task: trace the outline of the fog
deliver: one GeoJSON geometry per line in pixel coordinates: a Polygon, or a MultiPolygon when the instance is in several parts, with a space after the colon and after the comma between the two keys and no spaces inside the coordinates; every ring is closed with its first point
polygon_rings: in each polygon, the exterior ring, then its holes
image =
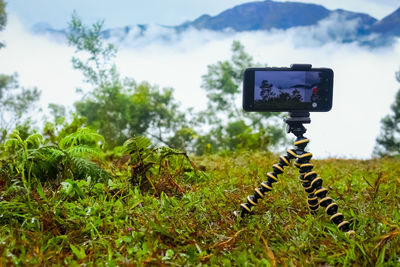
{"type": "MultiPolygon", "coordinates": [[[[307,137],[311,138],[310,149],[316,157],[369,158],[380,130],[380,119],[388,113],[395,94],[400,86],[395,79],[394,73],[399,70],[400,46],[398,40],[394,46],[371,49],[354,43],[340,44],[340,33],[352,34],[354,23],[345,24],[338,18],[331,18],[314,27],[292,29],[285,31],[274,30],[269,32],[235,33],[231,32],[220,33],[192,30],[179,35],[154,25],[139,41],[129,37],[119,45],[119,52],[116,59],[117,66],[122,75],[133,77],[138,82],[146,80],[161,87],[173,87],[175,91],[175,98],[181,102],[182,108],[193,107],[197,110],[204,109],[207,101],[204,90],[201,89],[201,76],[207,73],[207,65],[231,58],[230,48],[233,40],[239,40],[256,61],[271,66],[288,66],[293,63],[309,63],[316,67],[330,67],[335,71],[333,109],[327,113],[313,113],[311,117],[312,123],[308,127],[307,137]]],[[[40,104],[45,110],[49,102],[70,106],[80,97],[75,92],[76,87],[85,87],[81,74],[73,69],[70,60],[73,55],[74,50],[61,42],[55,42],[45,36],[35,36],[20,23],[18,17],[10,16],[6,30],[1,33],[0,40],[4,40],[7,47],[0,50],[0,73],[10,74],[18,71],[20,84],[25,87],[36,86],[43,91],[40,104]]],[[[38,120],[43,115],[31,114],[38,120]]],[[[241,106],[241,97],[236,103],[241,106]]]]}

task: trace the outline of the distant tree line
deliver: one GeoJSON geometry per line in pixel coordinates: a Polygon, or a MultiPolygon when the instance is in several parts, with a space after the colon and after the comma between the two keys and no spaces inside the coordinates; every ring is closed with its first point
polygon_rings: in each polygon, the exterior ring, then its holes
{"type": "MultiPolygon", "coordinates": [[[[395,96],[395,100],[391,106],[391,113],[384,117],[381,121],[381,132],[376,141],[377,143],[374,150],[374,154],[380,156],[400,156],[400,90],[398,90],[395,96]]],[[[400,81],[400,68],[399,71],[395,73],[395,77],[399,83],[400,81]]]]}
{"type": "MultiPolygon", "coordinates": [[[[106,43],[102,36],[104,22],[98,22],[90,26],[84,25],[77,15],[73,14],[69,26],[68,43],[75,48],[75,54],[72,60],[73,67],[82,73],[86,82],[91,88],[89,92],[82,92],[82,99],[74,104],[74,111],[71,115],[63,105],[49,104],[50,116],[41,132],[49,141],[54,143],[84,127],[90,127],[106,138],[102,148],[110,150],[118,149],[125,141],[134,136],[147,136],[157,143],[199,154],[214,153],[225,151],[233,151],[238,149],[267,150],[285,140],[280,114],[272,113],[245,113],[237,104],[237,99],[241,92],[241,84],[244,71],[247,67],[263,66],[254,62],[239,41],[233,41],[231,49],[232,55],[229,60],[219,61],[208,66],[207,73],[202,76],[202,86],[208,98],[207,110],[195,113],[192,109],[182,110],[174,97],[172,88],[160,88],[147,82],[138,83],[131,77],[121,77],[114,62],[117,51],[113,44],[106,43]]],[[[41,91],[36,88],[30,89],[19,86],[17,74],[10,75],[0,74],[0,144],[3,144],[13,129],[17,129],[22,139],[35,131],[27,114],[35,109],[35,103],[39,100],[41,91]]],[[[381,134],[378,138],[374,153],[380,156],[400,156],[400,89],[391,108],[392,113],[383,118],[381,134]]],[[[7,20],[4,1],[0,0],[0,32],[6,26],[7,20]]],[[[262,87],[264,96],[269,95],[271,87],[266,80],[262,87]]],[[[298,99],[301,95],[294,93],[290,98],[298,99]]],[[[395,76],[400,83],[400,70],[395,76]]],[[[0,41],[0,48],[5,45],[0,41]]]]}
{"type": "MultiPolygon", "coordinates": [[[[11,75],[0,74],[0,144],[4,142],[13,128],[19,129],[26,133],[30,126],[30,118],[25,114],[35,109],[35,103],[39,100],[41,92],[37,88],[29,89],[20,86],[18,82],[18,76],[16,73],[11,75]]],[[[0,31],[4,30],[7,23],[7,15],[5,11],[6,3],[2,0],[0,0],[0,31]]],[[[4,47],[5,45],[0,39],[0,49],[4,47]]]]}
{"type": "MultiPolygon", "coordinates": [[[[295,103],[301,102],[302,98],[298,89],[294,89],[290,92],[292,93],[284,92],[280,92],[278,96],[273,90],[272,91],[274,85],[267,80],[263,80],[260,86],[260,95],[263,101],[269,101],[267,102],[275,101],[279,102],[284,101],[292,101],[295,103]]],[[[278,89],[283,89],[279,87],[278,87],[278,89]]]]}
{"type": "MultiPolygon", "coordinates": [[[[197,154],[214,153],[221,151],[232,151],[240,148],[265,150],[283,140],[284,136],[282,127],[278,127],[270,119],[278,115],[271,113],[244,113],[237,105],[236,101],[241,92],[240,87],[245,68],[255,65],[252,58],[244,51],[244,47],[237,41],[232,43],[232,59],[209,65],[207,73],[202,76],[202,87],[206,92],[208,100],[207,110],[195,113],[190,109],[183,112],[173,96],[173,88],[159,88],[146,82],[138,83],[131,77],[121,77],[113,60],[117,51],[114,45],[105,42],[102,36],[103,22],[98,22],[90,26],[84,25],[79,17],[74,14],[70,23],[68,36],[69,44],[75,48],[75,55],[72,60],[73,67],[82,72],[86,83],[90,85],[92,89],[87,93],[82,95],[82,99],[74,104],[75,110],[75,123],[79,122],[96,130],[105,137],[107,149],[113,149],[121,145],[132,136],[146,135],[154,141],[175,148],[186,150],[197,154]]],[[[53,122],[47,123],[46,129],[49,134],[60,127],[60,122],[65,123],[65,109],[52,104],[53,122]]]]}
{"type": "MultiPolygon", "coordinates": [[[[266,150],[284,140],[285,136],[280,123],[273,119],[280,116],[272,113],[244,113],[236,103],[241,92],[240,88],[244,71],[246,67],[256,66],[251,56],[246,53],[242,44],[236,40],[232,45],[232,58],[209,65],[206,74],[202,76],[202,86],[208,98],[207,110],[195,113],[192,109],[182,110],[174,97],[172,88],[160,88],[147,82],[138,83],[133,78],[121,76],[114,62],[117,51],[114,45],[105,41],[102,34],[104,23],[100,21],[91,25],[85,25],[75,13],[69,24],[68,39],[70,46],[75,47],[75,54],[72,59],[73,68],[83,73],[85,83],[89,85],[90,91],[76,90],[82,94],[81,100],[76,102],[72,112],[62,105],[49,104],[50,118],[46,118],[42,134],[52,144],[82,128],[89,127],[104,136],[105,141],[102,146],[107,150],[117,150],[125,141],[134,136],[146,136],[156,143],[198,154],[215,153],[222,151],[233,151],[237,149],[266,150]]],[[[38,130],[25,114],[33,111],[41,93],[37,88],[29,89],[18,86],[17,74],[12,75],[0,75],[0,143],[4,143],[12,129],[17,129],[22,139],[38,130]]],[[[4,29],[7,20],[4,1],[0,0],[0,30],[4,29]]]]}

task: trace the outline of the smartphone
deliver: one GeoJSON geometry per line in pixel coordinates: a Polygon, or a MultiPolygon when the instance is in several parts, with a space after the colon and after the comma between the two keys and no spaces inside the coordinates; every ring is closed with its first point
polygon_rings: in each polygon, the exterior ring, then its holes
{"type": "Polygon", "coordinates": [[[246,111],[291,112],[295,111],[314,112],[326,112],[332,109],[333,85],[333,73],[332,69],[326,68],[311,68],[306,70],[302,70],[290,68],[249,68],[245,70],[243,84],[243,109],[246,111]]]}

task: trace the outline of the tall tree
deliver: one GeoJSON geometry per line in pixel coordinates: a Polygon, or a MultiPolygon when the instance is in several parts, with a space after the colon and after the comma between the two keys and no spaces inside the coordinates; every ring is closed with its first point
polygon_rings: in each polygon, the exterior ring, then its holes
{"type": "Polygon", "coordinates": [[[152,86],[146,82],[138,84],[131,78],[121,78],[113,61],[117,51],[113,45],[105,42],[102,34],[104,22],[97,22],[90,27],[83,24],[79,17],[74,14],[70,23],[68,39],[70,44],[76,48],[76,56],[72,58],[73,67],[83,73],[86,82],[94,87],[81,101],[74,104],[78,114],[87,118],[88,125],[97,129],[105,138],[109,147],[121,145],[129,138],[135,135],[149,135],[159,142],[168,144],[175,132],[182,127],[185,121],[185,115],[178,110],[178,105],[173,97],[173,91],[170,87],[159,90],[157,86],[152,86]]]}
{"type": "MultiPolygon", "coordinates": [[[[34,109],[35,107],[34,103],[37,102],[40,97],[40,92],[37,88],[27,89],[19,86],[17,74],[10,75],[0,74],[0,143],[3,143],[11,129],[18,126],[22,132],[26,132],[29,128],[29,122],[27,116],[25,116],[28,111],[34,109]]],[[[4,30],[7,20],[7,15],[5,11],[5,4],[3,0],[0,0],[0,31],[4,30]]],[[[0,42],[0,48],[4,47],[4,44],[0,42]]]]}
{"type": "Polygon", "coordinates": [[[29,89],[24,88],[19,86],[16,74],[12,75],[8,75],[0,74],[0,144],[4,141],[11,129],[17,126],[21,126],[25,124],[29,121],[29,117],[25,115],[30,111],[36,108],[35,103],[39,100],[41,92],[37,88],[29,89]]]}
{"type": "Polygon", "coordinates": [[[260,93],[261,97],[265,100],[269,100],[271,98],[275,97],[275,95],[272,90],[273,84],[269,83],[268,80],[263,80],[261,85],[260,86],[261,91],[260,93]]]}
{"type": "MultiPolygon", "coordinates": [[[[4,29],[7,22],[7,16],[5,10],[6,3],[2,0],[0,0],[0,31],[2,31],[4,29]]],[[[4,47],[4,44],[0,42],[0,48],[4,47]]]]}
{"type": "MultiPolygon", "coordinates": [[[[400,88],[396,94],[394,102],[391,106],[391,113],[384,117],[381,121],[382,126],[380,134],[376,140],[377,143],[374,150],[374,154],[381,156],[400,156],[400,88]]],[[[398,82],[400,82],[400,70],[394,74],[398,82]]]]}
{"type": "Polygon", "coordinates": [[[254,63],[253,59],[245,50],[243,45],[238,41],[234,41],[231,48],[232,52],[232,56],[230,60],[220,61],[215,64],[209,65],[207,74],[202,76],[203,81],[202,88],[206,90],[208,101],[208,110],[202,114],[214,128],[202,138],[198,138],[197,151],[203,151],[208,150],[201,146],[201,144],[208,146],[216,145],[223,149],[233,150],[246,144],[252,143],[251,148],[266,149],[284,139],[285,134],[279,124],[278,128],[274,119],[280,114],[270,112],[256,113],[248,113],[243,111],[238,105],[238,99],[241,94],[241,85],[245,69],[249,67],[260,66],[260,64],[254,63]],[[259,138],[258,147],[253,144],[258,142],[245,142],[245,138],[255,138],[259,138]],[[207,139],[209,143],[204,143],[207,139]]]}

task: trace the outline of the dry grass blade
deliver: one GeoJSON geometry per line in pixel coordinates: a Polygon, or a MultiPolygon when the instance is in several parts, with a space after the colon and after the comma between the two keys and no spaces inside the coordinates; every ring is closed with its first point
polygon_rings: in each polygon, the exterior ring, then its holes
{"type": "Polygon", "coordinates": [[[377,194],[378,194],[379,189],[381,182],[381,181],[383,174],[381,171],[378,175],[377,179],[375,180],[374,187],[375,189],[373,198],[375,199],[377,194]]]}
{"type": "Polygon", "coordinates": [[[371,184],[363,175],[362,177],[371,188],[376,188],[372,185],[371,184]]]}
{"type": "Polygon", "coordinates": [[[374,249],[378,249],[376,248],[381,247],[390,240],[392,240],[396,238],[396,237],[400,235],[400,228],[395,228],[397,229],[393,230],[387,234],[380,237],[380,241],[378,243],[374,248],[374,249]]]}
{"type": "Polygon", "coordinates": [[[266,239],[261,235],[260,236],[264,243],[265,247],[266,254],[269,259],[271,260],[272,264],[273,267],[277,266],[276,265],[276,260],[273,252],[268,245],[268,243],[266,239]]]}
{"type": "Polygon", "coordinates": [[[246,229],[242,229],[235,233],[235,235],[231,237],[226,240],[218,242],[211,247],[214,248],[221,248],[221,249],[226,247],[236,240],[237,236],[246,229]]]}

